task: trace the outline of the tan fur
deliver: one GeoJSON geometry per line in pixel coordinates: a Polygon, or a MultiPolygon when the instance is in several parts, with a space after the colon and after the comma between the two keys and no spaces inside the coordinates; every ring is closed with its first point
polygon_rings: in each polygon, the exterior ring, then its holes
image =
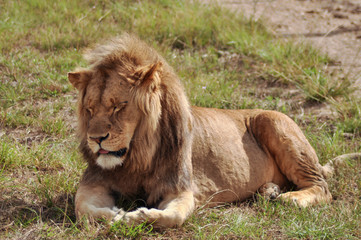
{"type": "Polygon", "coordinates": [[[278,185],[270,182],[263,185],[258,189],[258,192],[264,199],[269,200],[275,199],[280,195],[281,191],[281,190],[278,185]]]}
{"type": "Polygon", "coordinates": [[[325,171],[318,161],[316,154],[297,125],[288,117],[278,112],[261,110],[226,110],[194,107],[190,107],[181,84],[171,67],[151,48],[135,37],[126,34],[117,39],[97,47],[86,55],[91,67],[68,74],[70,82],[79,90],[79,133],[81,141],[80,148],[88,165],[76,195],[76,216],[103,217],[115,221],[123,221],[129,224],[145,221],[151,222],[158,227],[180,226],[197,206],[206,204],[210,206],[229,202],[240,201],[250,197],[261,187],[268,183],[273,183],[283,189],[295,184],[298,191],[281,194],[279,198],[304,206],[331,201],[331,196],[323,175],[325,171]],[[114,192],[130,200],[143,199],[149,208],[140,208],[128,213],[115,207],[114,192]]]}

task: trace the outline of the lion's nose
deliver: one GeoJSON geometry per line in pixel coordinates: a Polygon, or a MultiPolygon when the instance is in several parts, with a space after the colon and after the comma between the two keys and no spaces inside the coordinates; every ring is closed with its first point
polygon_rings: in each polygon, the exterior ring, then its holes
{"type": "Polygon", "coordinates": [[[92,137],[90,136],[89,138],[99,144],[103,141],[107,139],[109,136],[109,132],[106,136],[98,137],[92,137]]]}

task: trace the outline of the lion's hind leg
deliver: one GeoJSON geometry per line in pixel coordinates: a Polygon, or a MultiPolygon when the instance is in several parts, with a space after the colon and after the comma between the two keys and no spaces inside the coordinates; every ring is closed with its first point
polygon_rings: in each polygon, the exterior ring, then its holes
{"type": "Polygon", "coordinates": [[[319,186],[316,185],[296,191],[287,192],[280,195],[279,198],[283,201],[296,204],[297,206],[304,207],[324,202],[328,202],[332,199],[330,193],[326,192],[325,192],[324,188],[323,188],[319,186]]]}
{"type": "Polygon", "coordinates": [[[296,186],[298,191],[283,193],[278,197],[284,200],[293,202],[300,206],[304,207],[322,202],[329,202],[331,199],[331,195],[328,189],[328,186],[323,175],[323,167],[319,164],[317,155],[296,123],[282,113],[271,111],[263,111],[251,120],[250,125],[252,132],[259,143],[265,151],[269,153],[284,176],[292,183],[296,186]]]}

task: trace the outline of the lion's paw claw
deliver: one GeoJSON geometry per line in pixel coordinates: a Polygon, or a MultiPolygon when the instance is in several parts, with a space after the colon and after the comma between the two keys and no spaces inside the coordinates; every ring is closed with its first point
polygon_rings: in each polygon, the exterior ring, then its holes
{"type": "Polygon", "coordinates": [[[123,221],[126,214],[126,212],[121,209],[120,209],[111,221],[111,224],[113,224],[119,221],[123,221]]]}

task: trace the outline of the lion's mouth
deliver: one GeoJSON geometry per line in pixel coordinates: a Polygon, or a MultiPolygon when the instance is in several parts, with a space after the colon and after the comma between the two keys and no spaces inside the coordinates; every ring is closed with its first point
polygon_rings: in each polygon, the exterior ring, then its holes
{"type": "Polygon", "coordinates": [[[127,148],[123,148],[117,151],[109,151],[102,149],[101,149],[97,152],[100,154],[109,154],[113,155],[117,157],[121,157],[124,156],[127,151],[127,148]]]}

